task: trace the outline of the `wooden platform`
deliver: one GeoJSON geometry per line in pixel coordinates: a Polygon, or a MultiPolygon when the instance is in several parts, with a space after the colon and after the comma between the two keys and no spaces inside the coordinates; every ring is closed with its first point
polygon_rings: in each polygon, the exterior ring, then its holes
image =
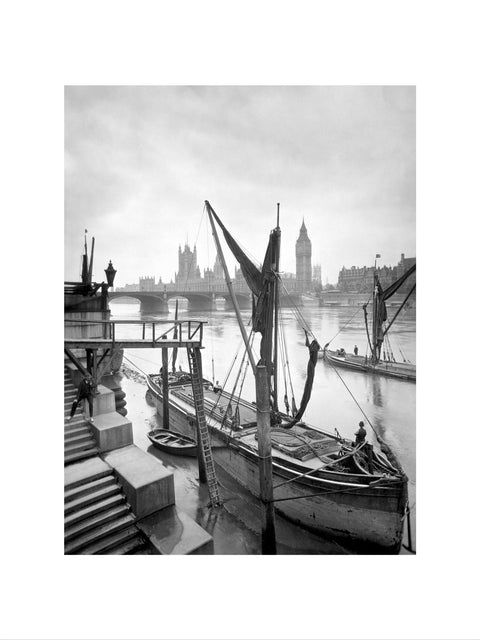
{"type": "Polygon", "coordinates": [[[152,339],[123,338],[114,340],[110,338],[64,338],[64,344],[65,348],[74,349],[78,348],[83,349],[113,348],[118,349],[131,348],[187,348],[202,347],[201,340],[196,341],[164,340],[152,341],[152,339]]]}

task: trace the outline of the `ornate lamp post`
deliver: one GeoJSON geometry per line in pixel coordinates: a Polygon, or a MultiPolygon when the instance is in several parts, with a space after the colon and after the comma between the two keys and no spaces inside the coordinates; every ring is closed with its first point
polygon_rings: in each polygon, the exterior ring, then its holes
{"type": "Polygon", "coordinates": [[[104,270],[106,275],[107,283],[101,283],[102,295],[102,311],[108,311],[108,301],[107,303],[108,288],[113,287],[115,276],[117,271],[114,268],[110,259],[107,269],[104,270]]]}
{"type": "Polygon", "coordinates": [[[108,287],[113,287],[113,285],[116,273],[117,272],[114,268],[112,264],[112,261],[110,259],[107,269],[104,270],[107,278],[108,287]]]}

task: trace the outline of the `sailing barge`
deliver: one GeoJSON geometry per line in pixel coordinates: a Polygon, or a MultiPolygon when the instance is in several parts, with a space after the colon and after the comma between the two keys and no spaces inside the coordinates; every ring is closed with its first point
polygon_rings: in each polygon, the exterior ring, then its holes
{"type": "MultiPolygon", "coordinates": [[[[310,396],[319,348],[318,342],[307,340],[309,355],[307,379],[300,409],[291,416],[279,410],[273,393],[274,400],[271,415],[272,467],[275,509],[289,519],[321,535],[340,539],[360,552],[398,553],[402,542],[404,521],[408,499],[407,477],[387,446],[381,451],[365,441],[356,444],[326,430],[306,423],[301,420],[310,396]]],[[[254,495],[259,498],[259,460],[257,434],[257,409],[254,403],[217,388],[203,378],[204,407],[215,463],[254,495]]],[[[272,232],[262,271],[251,263],[229,234],[207,202],[211,223],[213,216],[223,230],[227,243],[240,263],[246,280],[251,287],[256,300],[253,328],[262,334],[261,359],[269,371],[272,390],[276,391],[276,354],[274,350],[276,284],[278,277],[280,231],[278,227],[272,232]]],[[[168,373],[168,406],[169,428],[197,440],[197,424],[191,372],[168,373]]],[[[158,414],[163,418],[164,404],[162,377],[152,374],[147,377],[148,389],[156,404],[158,414]]]]}
{"type": "Polygon", "coordinates": [[[416,366],[412,363],[383,360],[379,360],[375,363],[371,358],[347,353],[343,353],[339,350],[334,351],[330,350],[325,347],[323,353],[324,360],[329,364],[363,372],[384,375],[390,377],[412,381],[416,381],[416,366]]]}
{"type": "Polygon", "coordinates": [[[414,284],[405,298],[391,321],[387,325],[387,314],[386,301],[397,292],[405,282],[416,270],[416,265],[412,265],[402,276],[386,289],[384,291],[376,272],[374,276],[373,305],[371,331],[370,337],[367,313],[367,304],[363,305],[366,332],[369,346],[370,355],[365,357],[346,352],[342,349],[334,351],[328,348],[329,344],[324,346],[324,360],[331,365],[369,373],[378,374],[403,380],[416,381],[416,365],[406,361],[398,362],[389,348],[381,359],[382,349],[386,340],[388,343],[388,333],[399,314],[416,288],[416,284],[414,284]]]}

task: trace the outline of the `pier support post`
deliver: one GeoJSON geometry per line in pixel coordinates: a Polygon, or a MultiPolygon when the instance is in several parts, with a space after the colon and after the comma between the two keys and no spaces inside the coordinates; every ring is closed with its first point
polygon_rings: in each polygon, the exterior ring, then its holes
{"type": "Polygon", "coordinates": [[[162,384],[163,406],[163,429],[169,429],[169,400],[168,377],[168,349],[162,346],[162,384]]]}
{"type": "Polygon", "coordinates": [[[267,371],[265,365],[257,365],[256,372],[256,393],[257,415],[258,448],[259,462],[260,496],[264,509],[264,518],[262,528],[262,554],[276,555],[275,518],[273,500],[273,493],[270,420],[269,389],[267,371]]]}

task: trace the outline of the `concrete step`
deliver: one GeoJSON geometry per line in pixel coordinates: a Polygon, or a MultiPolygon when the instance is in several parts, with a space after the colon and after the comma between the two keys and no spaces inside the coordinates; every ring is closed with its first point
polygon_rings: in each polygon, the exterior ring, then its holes
{"type": "Polygon", "coordinates": [[[129,508],[124,502],[123,504],[119,504],[110,509],[99,512],[72,525],[65,528],[64,541],[69,542],[79,536],[86,534],[87,532],[125,516],[129,513],[129,508]]]}
{"type": "Polygon", "coordinates": [[[71,421],[69,421],[65,420],[64,424],[65,430],[69,429],[73,429],[87,424],[87,420],[81,415],[77,414],[77,415],[73,417],[71,421]]]}
{"type": "Polygon", "coordinates": [[[65,440],[68,438],[77,436],[85,434],[92,435],[90,430],[86,423],[85,425],[77,426],[76,428],[66,429],[65,430],[64,434],[65,440]]]}
{"type": "Polygon", "coordinates": [[[86,482],[74,488],[64,492],[64,501],[65,503],[79,498],[83,496],[101,489],[113,483],[117,483],[112,473],[95,480],[86,482]]]}
{"type": "Polygon", "coordinates": [[[113,475],[112,468],[99,457],[95,457],[95,458],[81,462],[75,465],[71,465],[69,468],[64,470],[64,491],[69,491],[75,488],[101,478],[113,475]]]}
{"type": "Polygon", "coordinates": [[[135,526],[132,526],[119,532],[102,539],[95,543],[79,551],[81,555],[94,554],[106,554],[111,550],[115,556],[116,554],[115,549],[122,545],[122,544],[139,536],[139,533],[135,526]]]}
{"type": "Polygon", "coordinates": [[[124,555],[141,552],[145,547],[145,542],[143,538],[139,535],[129,540],[118,545],[106,552],[105,555],[124,555]]]}
{"type": "Polygon", "coordinates": [[[179,510],[174,504],[137,521],[137,526],[144,534],[159,555],[212,555],[214,551],[213,538],[187,514],[179,510]]]}
{"type": "Polygon", "coordinates": [[[85,520],[89,520],[102,513],[118,507],[125,507],[126,512],[129,512],[129,506],[126,502],[123,494],[119,493],[104,500],[97,501],[82,509],[69,514],[64,519],[64,524],[65,532],[69,528],[85,520]]]}
{"type": "Polygon", "coordinates": [[[92,504],[106,499],[121,493],[121,487],[116,483],[92,492],[65,503],[64,510],[65,517],[66,516],[76,511],[83,509],[92,504]]]}
{"type": "Polygon", "coordinates": [[[65,554],[79,553],[86,554],[94,554],[106,551],[127,540],[138,534],[138,530],[133,526],[134,518],[130,514],[92,530],[70,542],[65,545],[65,554]]]}
{"type": "Polygon", "coordinates": [[[80,434],[76,434],[70,435],[72,434],[65,435],[64,441],[65,447],[67,446],[85,443],[89,443],[93,442],[96,446],[96,443],[91,433],[87,429],[85,433],[80,434]]]}
{"type": "Polygon", "coordinates": [[[69,455],[80,452],[86,449],[90,449],[97,446],[93,437],[88,441],[72,444],[66,443],[64,447],[64,455],[69,455]]]}
{"type": "Polygon", "coordinates": [[[97,446],[93,448],[85,450],[78,452],[72,454],[64,455],[64,466],[84,460],[98,455],[100,451],[97,446]]]}

